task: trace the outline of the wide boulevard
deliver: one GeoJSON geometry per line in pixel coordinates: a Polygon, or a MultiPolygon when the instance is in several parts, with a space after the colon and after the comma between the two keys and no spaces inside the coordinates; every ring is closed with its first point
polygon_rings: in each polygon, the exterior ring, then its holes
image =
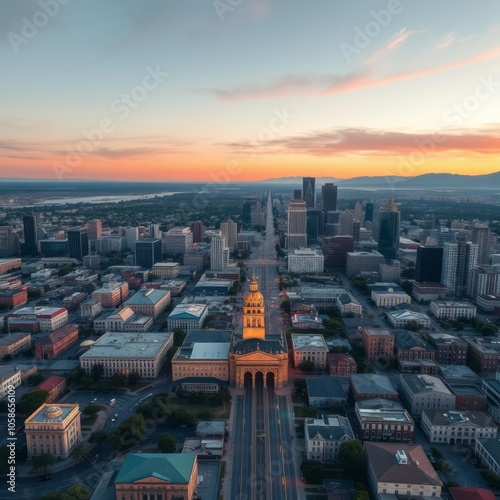
{"type": "MultiPolygon", "coordinates": [[[[230,498],[239,500],[298,499],[296,472],[293,453],[293,422],[289,398],[284,395],[278,395],[272,387],[264,387],[261,379],[256,378],[256,386],[253,390],[250,385],[244,389],[244,393],[234,398],[234,415],[232,424],[233,455],[231,477],[230,498]]],[[[254,272],[265,300],[266,312],[266,333],[279,333],[283,328],[279,296],[277,267],[271,195],[269,192],[267,205],[266,228],[261,244],[253,253],[253,257],[247,264],[250,273],[254,272]]]]}

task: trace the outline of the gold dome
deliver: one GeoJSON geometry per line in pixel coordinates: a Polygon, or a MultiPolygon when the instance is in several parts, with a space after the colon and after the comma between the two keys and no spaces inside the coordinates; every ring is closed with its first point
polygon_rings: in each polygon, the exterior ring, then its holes
{"type": "Polygon", "coordinates": [[[259,291],[257,279],[253,278],[250,283],[250,291],[245,295],[244,300],[244,306],[251,307],[262,307],[264,304],[264,299],[262,293],[259,291]]]}

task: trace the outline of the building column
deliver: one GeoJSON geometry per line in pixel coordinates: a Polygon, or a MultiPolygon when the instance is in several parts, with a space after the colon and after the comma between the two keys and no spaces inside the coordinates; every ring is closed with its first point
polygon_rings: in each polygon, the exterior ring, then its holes
{"type": "Polygon", "coordinates": [[[255,374],[256,373],[252,372],[252,388],[255,389],[255,374]]]}

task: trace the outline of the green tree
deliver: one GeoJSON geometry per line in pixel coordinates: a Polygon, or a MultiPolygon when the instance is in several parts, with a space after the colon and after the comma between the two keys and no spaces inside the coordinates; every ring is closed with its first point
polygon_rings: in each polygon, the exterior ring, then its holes
{"type": "Polygon", "coordinates": [[[124,373],[118,372],[113,374],[112,379],[112,384],[115,386],[120,387],[124,386],[127,380],[127,375],[124,373]]]}
{"type": "Polygon", "coordinates": [[[313,361],[307,360],[303,360],[298,366],[299,369],[303,372],[307,373],[311,373],[314,369],[315,365],[313,361]]]}
{"type": "Polygon", "coordinates": [[[123,443],[123,441],[122,432],[118,429],[108,435],[107,441],[111,448],[118,451],[122,449],[123,443]]]}
{"type": "Polygon", "coordinates": [[[96,363],[92,365],[91,374],[92,372],[92,377],[95,382],[97,382],[101,379],[103,374],[104,374],[104,365],[101,363],[96,363]]]}
{"type": "Polygon", "coordinates": [[[42,471],[46,475],[49,467],[54,464],[54,458],[52,454],[48,453],[43,453],[36,455],[33,459],[33,471],[38,472],[42,471]]]}
{"type": "Polygon", "coordinates": [[[344,442],[340,445],[339,452],[339,462],[349,471],[354,474],[359,471],[363,469],[363,449],[361,441],[357,440],[353,440],[344,442]]]}
{"type": "Polygon", "coordinates": [[[353,500],[369,500],[369,495],[367,491],[357,491],[354,496],[353,500]]]}
{"type": "Polygon", "coordinates": [[[133,386],[138,383],[140,379],[140,375],[136,372],[130,372],[128,375],[128,384],[131,386],[133,386]]]}
{"type": "Polygon", "coordinates": [[[177,328],[173,330],[174,340],[174,345],[179,346],[181,346],[187,334],[184,330],[177,328]]]}
{"type": "Polygon", "coordinates": [[[160,434],[158,441],[158,446],[159,450],[163,453],[174,453],[176,450],[176,441],[175,437],[171,434],[170,433],[160,434]]]}
{"type": "Polygon", "coordinates": [[[17,407],[17,411],[22,414],[30,415],[36,411],[41,405],[45,403],[48,396],[50,392],[43,390],[36,390],[26,394],[22,396],[20,401],[17,407]]]}
{"type": "Polygon", "coordinates": [[[290,314],[291,310],[291,302],[289,298],[287,297],[286,297],[281,301],[280,306],[280,307],[285,313],[290,314]]]}
{"type": "Polygon", "coordinates": [[[34,386],[39,384],[44,381],[44,377],[41,373],[37,372],[32,375],[29,376],[27,380],[30,385],[34,386]]]}
{"type": "Polygon", "coordinates": [[[80,442],[73,448],[70,454],[71,459],[72,458],[73,463],[79,463],[84,461],[88,459],[90,455],[85,445],[81,442],[80,442]]]}
{"type": "Polygon", "coordinates": [[[93,444],[97,444],[99,446],[99,450],[101,450],[102,446],[103,443],[107,441],[108,435],[104,430],[99,430],[92,432],[89,437],[89,443],[93,444]]]}
{"type": "Polygon", "coordinates": [[[407,322],[405,327],[407,331],[408,330],[414,332],[418,332],[420,329],[420,325],[416,320],[412,320],[408,322],[407,322]]]}
{"type": "Polygon", "coordinates": [[[317,461],[308,460],[304,460],[302,463],[300,468],[307,483],[312,484],[321,484],[325,476],[324,465],[317,461]]]}

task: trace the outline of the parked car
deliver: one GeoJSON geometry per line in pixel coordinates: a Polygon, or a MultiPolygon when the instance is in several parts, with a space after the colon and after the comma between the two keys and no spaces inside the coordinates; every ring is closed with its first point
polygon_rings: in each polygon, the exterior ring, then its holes
{"type": "Polygon", "coordinates": [[[111,421],[113,422],[117,419],[118,415],[118,413],[115,413],[112,418],[111,421]]]}

